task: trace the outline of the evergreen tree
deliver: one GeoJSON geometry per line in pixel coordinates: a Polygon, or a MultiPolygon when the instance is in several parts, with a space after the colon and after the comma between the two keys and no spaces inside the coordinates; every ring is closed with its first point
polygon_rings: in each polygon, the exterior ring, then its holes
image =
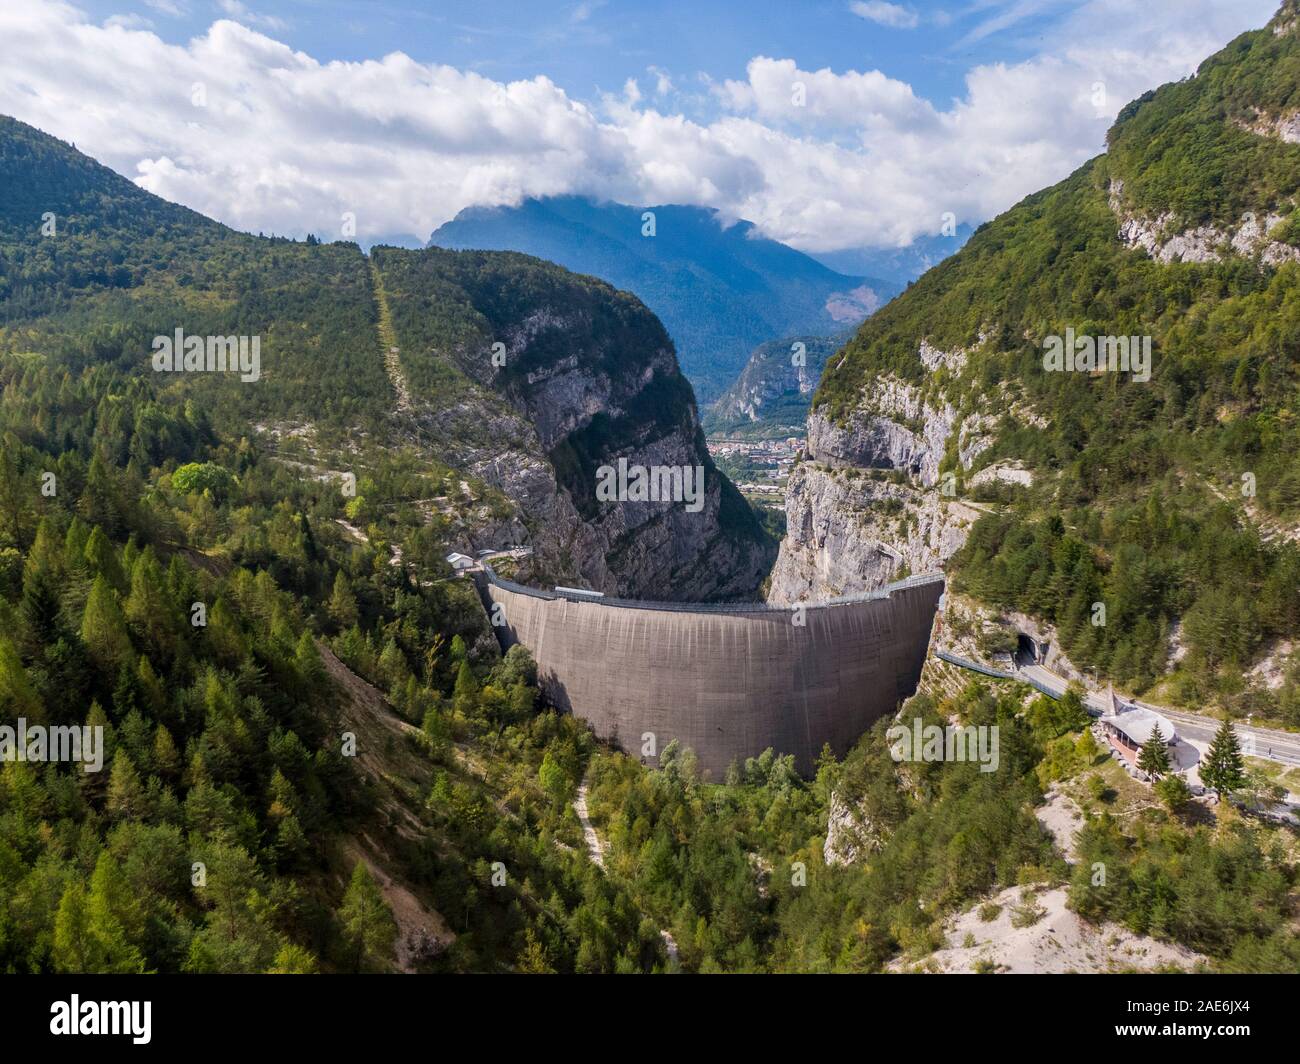
{"type": "Polygon", "coordinates": [[[392,914],[379,889],[363,861],[358,861],[356,865],[339,911],[344,936],[353,952],[355,971],[384,970],[389,966],[397,936],[398,929],[392,914]]]}
{"type": "Polygon", "coordinates": [[[127,621],[114,592],[104,575],[100,574],[95,580],[83,613],[81,629],[81,637],[97,664],[111,675],[115,672],[117,665],[131,654],[131,645],[127,630],[127,621]]]}
{"type": "Polygon", "coordinates": [[[88,565],[92,575],[103,575],[116,590],[125,590],[126,584],[124,575],[112,545],[101,527],[95,526],[91,531],[83,552],[84,561],[88,565]]]}
{"type": "Polygon", "coordinates": [[[21,716],[33,724],[44,723],[44,712],[42,704],[25,671],[17,651],[9,640],[0,635],[0,720],[10,724],[21,716]]]}
{"type": "Polygon", "coordinates": [[[1202,781],[1206,786],[1224,794],[1239,788],[1245,782],[1245,767],[1237,735],[1230,721],[1224,719],[1200,767],[1199,773],[1202,781]]]}
{"type": "Polygon", "coordinates": [[[74,881],[64,891],[59,903],[54,925],[52,958],[56,972],[85,974],[90,971],[89,942],[89,917],[84,889],[80,883],[74,881]]]}
{"type": "Polygon", "coordinates": [[[1138,760],[1138,767],[1154,780],[1158,780],[1169,772],[1170,762],[1166,741],[1157,723],[1153,728],[1151,734],[1140,750],[1138,760]]]}
{"type": "Polygon", "coordinates": [[[475,706],[479,690],[478,683],[467,660],[461,660],[453,692],[453,706],[458,713],[469,714],[475,706]]]}
{"type": "Polygon", "coordinates": [[[340,630],[346,630],[358,621],[358,611],[357,602],[345,573],[340,569],[336,574],[328,607],[329,614],[340,630]]]}

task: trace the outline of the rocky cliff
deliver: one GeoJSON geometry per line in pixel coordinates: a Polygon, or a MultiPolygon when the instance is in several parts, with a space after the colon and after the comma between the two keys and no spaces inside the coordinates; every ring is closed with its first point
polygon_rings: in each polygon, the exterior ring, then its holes
{"type": "MultiPolygon", "coordinates": [[[[821,411],[809,415],[807,454],[791,474],[786,501],[787,530],[771,580],[769,599],[779,605],[874,589],[905,575],[938,570],[965,543],[967,530],[980,514],[979,504],[957,498],[958,472],[940,475],[946,455],[965,474],[992,443],[994,419],[979,402],[974,409],[959,411],[936,379],[921,387],[893,376],[883,376],[863,393],[861,405],[837,424],[821,411]]],[[[915,357],[932,377],[943,367],[964,366],[965,351],[943,352],[922,341],[915,357]]],[[[996,479],[1008,479],[993,468],[981,472],[996,479]]]]}
{"type": "MultiPolygon", "coordinates": [[[[454,463],[505,495],[522,530],[518,539],[536,550],[520,578],[546,583],[576,584],[627,597],[693,601],[754,597],[776,550],[735,488],[717,471],[708,455],[690,387],[680,373],[672,343],[656,318],[631,295],[524,255],[488,252],[408,251],[387,248],[375,252],[393,314],[403,365],[410,367],[413,419],[425,437],[454,463]],[[617,467],[621,459],[630,467],[702,470],[704,495],[698,507],[679,501],[600,500],[596,491],[602,467],[617,467]],[[442,286],[453,288],[462,311],[453,324],[419,312],[417,293],[442,286]]],[[[502,546],[488,538],[505,530],[490,524],[465,547],[502,546]]]]}
{"type": "Polygon", "coordinates": [[[769,437],[801,432],[814,393],[827,359],[840,343],[831,337],[804,335],[769,341],[755,348],[738,378],[708,409],[704,422],[709,432],[769,437]]]}

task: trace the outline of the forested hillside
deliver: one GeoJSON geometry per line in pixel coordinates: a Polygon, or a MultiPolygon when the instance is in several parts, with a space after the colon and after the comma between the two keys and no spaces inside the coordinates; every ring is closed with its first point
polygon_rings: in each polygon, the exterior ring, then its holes
{"type": "MultiPolygon", "coordinates": [[[[661,328],[639,302],[523,257],[412,253],[419,284],[408,290],[390,250],[392,296],[355,245],[249,237],[157,199],[54,139],[6,118],[0,134],[0,488],[0,717],[6,726],[87,725],[105,735],[103,771],[5,758],[0,768],[0,971],[61,971],[648,970],[666,961],[661,941],[625,893],[591,868],[569,801],[594,743],[584,728],[537,707],[534,671],[525,654],[500,655],[472,586],[449,577],[444,555],[452,548],[526,541],[545,497],[511,498],[509,478],[470,468],[484,445],[508,461],[514,438],[556,498],[554,471],[524,401],[467,373],[466,350],[441,347],[448,338],[570,310],[569,340],[589,345],[596,380],[636,365],[680,402],[635,425],[636,410],[618,409],[634,445],[681,438],[687,460],[704,454],[693,401],[661,328]],[[187,335],[258,335],[261,371],[249,382],[232,372],[155,373],[152,341],[181,327],[187,335]],[[411,410],[395,410],[398,382],[410,376],[411,410]],[[385,358],[386,340],[401,337],[397,374],[385,358]],[[427,293],[434,320],[406,306],[427,293]],[[465,421],[440,417],[449,398],[465,421]]],[[[716,473],[702,531],[737,552],[739,580],[757,582],[767,547],[742,500],[727,533],[716,524],[723,483],[716,473]]],[[[534,374],[573,351],[544,329],[518,337],[512,352],[534,374]]],[[[721,588],[729,571],[702,553],[699,566],[721,588]]],[[[546,530],[570,549],[579,519],[546,530]]],[[[682,554],[675,576],[688,594],[692,559],[682,554]]]]}
{"type": "MultiPolygon", "coordinates": [[[[1126,107],[1110,132],[1108,153],[979,229],[961,252],[937,266],[863,326],[824,376],[813,406],[828,432],[916,439],[925,456],[907,470],[916,489],[898,542],[921,541],[914,515],[933,509],[932,528],[955,529],[944,490],[985,507],[949,567],[956,588],[993,607],[1023,611],[1052,623],[1072,661],[1139,693],[1163,682],[1160,694],[1189,706],[1219,705],[1300,725],[1296,661],[1284,682],[1248,683],[1242,675],[1265,655],[1284,677],[1300,624],[1300,233],[1296,228],[1300,146],[1277,129],[1300,105],[1300,42],[1289,4],[1270,27],[1244,35],[1204,62],[1194,78],[1155,90],[1126,107]],[[1078,336],[1149,337],[1153,354],[1149,381],[1127,372],[1051,372],[1044,368],[1045,339],[1071,331],[1078,336]],[[1094,621],[1096,602],[1105,604],[1104,624],[1094,621]]],[[[800,506],[817,494],[812,466],[794,492],[800,506]]],[[[940,561],[967,533],[956,528],[937,551],[940,561]]]]}

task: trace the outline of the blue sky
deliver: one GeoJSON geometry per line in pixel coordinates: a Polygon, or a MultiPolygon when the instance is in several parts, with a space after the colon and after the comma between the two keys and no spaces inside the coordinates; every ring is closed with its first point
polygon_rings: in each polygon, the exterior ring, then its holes
{"type": "MultiPolygon", "coordinates": [[[[912,84],[920,94],[940,103],[962,92],[965,71],[980,63],[1020,60],[1036,52],[1044,33],[1079,5],[1063,0],[1031,0],[1021,3],[974,2],[889,4],[916,17],[915,28],[901,28],[854,14],[851,3],[816,0],[492,0],[406,4],[357,0],[269,0],[238,5],[251,25],[319,59],[363,60],[399,50],[422,62],[444,63],[506,81],[546,75],[577,98],[619,89],[628,77],[643,77],[650,65],[667,71],[674,81],[688,83],[702,70],[718,78],[743,76],[747,62],[755,55],[794,55],[804,68],[877,69],[912,84]]],[[[156,3],[97,0],[79,6],[102,19],[129,13],[148,20],[163,39],[177,44],[203,33],[216,17],[230,17],[230,6],[204,0],[160,0],[156,3]]]]}
{"type": "Polygon", "coordinates": [[[25,0],[0,7],[0,110],[69,140],[145,188],[242,229],[291,234],[421,239],[466,206],[516,203],[528,196],[579,194],[636,204],[689,203],[753,221],[763,233],[810,252],[905,245],[949,220],[978,224],[1103,151],[1105,131],[1124,102],[1164,82],[1192,74],[1201,61],[1243,31],[1264,26],[1277,0],[837,0],[750,0],[746,4],[699,0],[589,0],[407,4],[330,0],[25,0]]]}

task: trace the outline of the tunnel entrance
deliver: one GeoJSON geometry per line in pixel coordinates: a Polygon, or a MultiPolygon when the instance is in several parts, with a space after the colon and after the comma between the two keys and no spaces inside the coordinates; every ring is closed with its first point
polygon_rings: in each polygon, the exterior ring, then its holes
{"type": "Polygon", "coordinates": [[[1017,635],[1017,648],[1015,654],[1015,663],[1018,668],[1041,663],[1045,660],[1050,644],[1049,642],[1040,642],[1020,631],[1017,635]]]}

